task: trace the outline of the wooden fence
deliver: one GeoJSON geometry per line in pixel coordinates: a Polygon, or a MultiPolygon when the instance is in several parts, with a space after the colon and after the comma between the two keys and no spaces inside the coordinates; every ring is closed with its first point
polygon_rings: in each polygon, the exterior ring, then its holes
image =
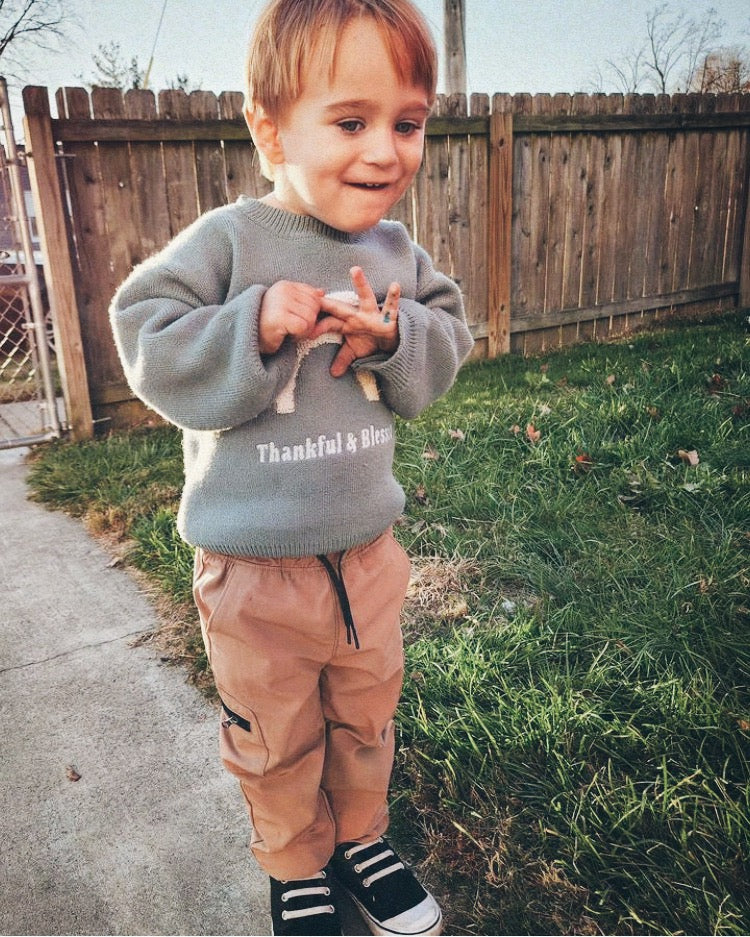
{"type": "MultiPolygon", "coordinates": [[[[575,341],[610,338],[676,315],[699,315],[750,303],[750,232],[749,209],[750,95],[564,95],[472,95],[468,112],[463,97],[440,99],[429,126],[423,166],[411,189],[393,213],[464,290],[468,317],[481,357],[511,351],[534,353],[575,341]]],[[[97,420],[108,426],[130,425],[144,416],[124,382],[109,329],[106,308],[115,289],[130,269],[207,209],[233,200],[241,193],[259,196],[266,192],[242,116],[242,94],[164,91],[156,97],[150,92],[66,88],[56,92],[57,118],[52,119],[47,88],[24,89],[27,143],[58,333],[58,351],[74,435],[87,436],[97,420]]]]}

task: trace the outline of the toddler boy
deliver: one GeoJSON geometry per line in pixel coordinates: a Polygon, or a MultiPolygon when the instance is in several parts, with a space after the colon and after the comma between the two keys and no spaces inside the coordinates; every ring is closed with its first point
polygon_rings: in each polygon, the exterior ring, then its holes
{"type": "Polygon", "coordinates": [[[375,934],[439,934],[441,909],[383,837],[388,825],[387,794],[394,752],[394,717],[404,671],[399,613],[409,580],[409,560],[390,530],[404,507],[404,493],[393,476],[394,414],[412,418],[449,388],[472,345],[458,289],[396,223],[382,220],[413,180],[421,162],[425,124],[434,99],[437,60],[428,28],[409,0],[272,0],[258,20],[248,55],[247,122],[273,191],[261,200],[247,198],[207,213],[131,274],[112,301],[111,321],[125,372],[135,394],[184,432],[185,483],[177,521],[181,536],[196,548],[194,591],[209,659],[223,707],[220,734],[221,759],[240,782],[252,822],[252,851],[270,877],[274,934],[340,934],[336,895],[341,885],[352,895],[375,934]]]}

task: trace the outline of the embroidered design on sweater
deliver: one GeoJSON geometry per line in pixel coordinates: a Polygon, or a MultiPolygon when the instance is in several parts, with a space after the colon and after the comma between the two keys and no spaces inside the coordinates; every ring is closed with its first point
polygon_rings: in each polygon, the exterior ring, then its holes
{"type": "MultiPolygon", "coordinates": [[[[343,338],[339,333],[331,332],[319,336],[315,339],[301,341],[297,345],[295,367],[287,383],[278,395],[275,402],[276,412],[280,414],[290,414],[296,411],[295,393],[298,374],[304,360],[312,350],[325,344],[343,344],[343,338]]],[[[374,374],[369,371],[360,370],[354,373],[367,401],[376,402],[380,400],[380,394],[374,374]]],[[[355,293],[348,291],[328,293],[328,296],[355,305],[359,304],[355,293]]]]}

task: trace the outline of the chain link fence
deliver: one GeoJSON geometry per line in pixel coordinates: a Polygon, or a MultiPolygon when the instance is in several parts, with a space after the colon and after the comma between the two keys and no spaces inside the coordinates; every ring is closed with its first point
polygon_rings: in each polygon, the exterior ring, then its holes
{"type": "Polygon", "coordinates": [[[0,118],[5,145],[0,144],[0,449],[23,446],[59,437],[61,432],[55,376],[51,315],[41,272],[42,262],[40,252],[35,249],[36,233],[30,220],[31,197],[23,157],[15,142],[5,80],[0,77],[0,118]]]}

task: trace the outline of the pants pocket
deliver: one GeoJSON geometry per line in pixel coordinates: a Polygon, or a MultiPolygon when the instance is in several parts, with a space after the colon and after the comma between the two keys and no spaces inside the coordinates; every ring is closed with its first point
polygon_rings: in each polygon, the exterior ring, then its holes
{"type": "Polygon", "coordinates": [[[223,762],[230,772],[241,779],[249,776],[258,777],[263,776],[267,769],[269,758],[269,751],[264,739],[260,724],[254,711],[233,698],[219,687],[222,708],[220,728],[220,754],[223,762]]]}

